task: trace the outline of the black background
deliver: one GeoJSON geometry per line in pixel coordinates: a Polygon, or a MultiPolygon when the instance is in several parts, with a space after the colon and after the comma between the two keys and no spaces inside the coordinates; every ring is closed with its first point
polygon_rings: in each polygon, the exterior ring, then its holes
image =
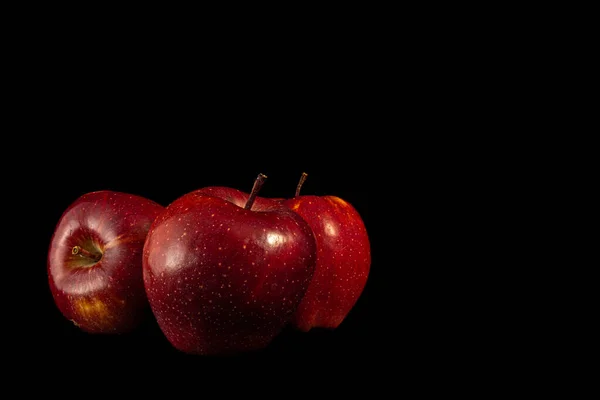
{"type": "Polygon", "coordinates": [[[334,28],[334,36],[305,44],[303,29],[291,44],[267,31],[263,41],[239,34],[224,46],[211,36],[187,45],[178,38],[145,37],[145,30],[125,39],[107,40],[107,27],[95,31],[96,37],[82,35],[66,23],[62,37],[54,35],[60,23],[42,31],[31,30],[31,40],[24,44],[12,39],[27,34],[24,28],[9,41],[15,51],[7,58],[6,89],[2,146],[5,259],[2,280],[2,330],[6,354],[15,356],[8,368],[22,376],[57,374],[59,386],[91,383],[94,390],[120,376],[143,385],[163,379],[165,372],[185,370],[203,380],[207,371],[226,371],[237,366],[263,374],[253,387],[271,387],[271,377],[262,367],[284,373],[299,365],[305,372],[289,374],[293,381],[286,393],[303,386],[313,390],[312,379],[319,375],[336,389],[367,382],[371,390],[388,385],[403,392],[406,385],[444,390],[454,382],[468,389],[479,377],[494,376],[488,367],[508,359],[510,372],[523,365],[510,344],[522,341],[524,327],[509,322],[513,310],[497,311],[519,298],[513,282],[523,282],[524,261],[510,252],[527,244],[535,229],[522,229],[511,210],[520,211],[528,187],[544,173],[545,164],[523,180],[519,160],[540,152],[521,138],[521,124],[512,120],[516,102],[530,100],[510,78],[521,73],[521,60],[496,67],[502,57],[486,40],[475,30],[465,28],[465,39],[452,36],[457,21],[449,17],[453,29],[434,30],[429,25],[405,26],[398,36],[398,22],[377,25],[369,38],[368,29],[351,18],[356,34],[334,28]],[[145,196],[165,205],[187,192],[208,185],[223,185],[249,191],[258,172],[270,176],[260,194],[269,197],[290,197],[303,170],[309,174],[303,193],[336,195],[353,204],[363,218],[371,239],[372,263],[368,283],[358,303],[337,330],[302,333],[287,329],[263,351],[225,358],[190,356],[174,351],[151,318],[133,334],[118,336],[87,335],[63,318],[54,305],[47,283],[46,258],[52,232],[62,212],[80,195],[94,190],[116,190],[145,196]],[[359,378],[334,378],[341,365],[359,378]],[[381,376],[386,385],[372,384],[371,376],[381,376]],[[142,372],[141,382],[129,375],[142,372]],[[513,184],[520,177],[522,188],[513,184]]]}

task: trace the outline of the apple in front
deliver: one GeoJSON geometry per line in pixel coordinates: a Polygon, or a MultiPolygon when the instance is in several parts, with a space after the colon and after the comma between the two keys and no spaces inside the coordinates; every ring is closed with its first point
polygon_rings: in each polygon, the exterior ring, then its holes
{"type": "Polygon", "coordinates": [[[289,320],[304,295],[314,271],[316,245],[310,228],[299,216],[276,201],[255,196],[266,177],[260,175],[250,195],[231,188],[211,187],[194,191],[174,201],[153,223],[145,243],[143,260],[145,289],[153,312],[163,333],[174,347],[186,353],[203,354],[225,354],[259,349],[267,346],[289,320]]]}
{"type": "Polygon", "coordinates": [[[134,195],[111,191],[99,191],[83,195],[70,205],[60,218],[52,237],[47,260],[47,270],[51,292],[58,308],[64,316],[85,331],[92,333],[122,333],[132,330],[140,322],[148,307],[143,285],[142,270],[142,254],[145,238],[152,222],[165,208],[150,200],[134,195]]]}
{"type": "Polygon", "coordinates": [[[307,175],[303,174],[297,188],[295,197],[282,203],[288,207],[303,218],[311,228],[316,239],[317,251],[315,273],[306,293],[293,318],[293,325],[305,332],[316,327],[336,329],[354,306],[361,294],[367,281],[371,262],[370,243],[364,223],[358,212],[351,204],[336,196],[315,196],[298,194],[307,175]]]}

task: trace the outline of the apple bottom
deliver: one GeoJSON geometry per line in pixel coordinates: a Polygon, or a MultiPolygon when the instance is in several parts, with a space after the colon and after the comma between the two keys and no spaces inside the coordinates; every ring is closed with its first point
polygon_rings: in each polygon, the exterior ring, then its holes
{"type": "Polygon", "coordinates": [[[64,316],[85,332],[97,334],[110,333],[126,333],[131,331],[138,326],[141,321],[145,318],[148,311],[144,302],[137,305],[127,304],[127,300],[110,294],[98,294],[100,295],[74,296],[66,295],[60,296],[56,296],[56,302],[64,316]]]}
{"type": "MultiPolygon", "coordinates": [[[[234,258],[187,269],[176,273],[160,272],[157,276],[151,271],[145,271],[144,277],[151,301],[151,306],[159,326],[171,344],[180,351],[196,354],[219,354],[249,351],[266,347],[288,322],[304,295],[310,276],[306,276],[301,265],[295,264],[293,255],[276,257],[294,269],[288,271],[278,267],[273,260],[263,267],[259,261],[265,257],[259,254],[255,263],[241,264],[234,258]]],[[[171,258],[173,254],[165,251],[165,258],[171,258]]],[[[182,264],[187,264],[183,258],[182,264]]]]}
{"type": "Polygon", "coordinates": [[[157,318],[159,325],[173,347],[180,351],[190,354],[207,355],[219,355],[260,350],[266,347],[280,331],[286,320],[279,321],[274,323],[278,328],[267,333],[256,333],[256,329],[247,327],[264,325],[258,316],[235,320],[236,319],[227,320],[215,318],[210,315],[206,315],[205,319],[214,321],[214,325],[222,328],[214,330],[207,329],[200,321],[189,321],[189,325],[184,329],[178,324],[162,318],[157,318]]]}

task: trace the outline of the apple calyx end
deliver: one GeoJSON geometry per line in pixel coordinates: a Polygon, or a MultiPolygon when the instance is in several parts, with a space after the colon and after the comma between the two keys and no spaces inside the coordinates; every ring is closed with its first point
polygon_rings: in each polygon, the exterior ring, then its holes
{"type": "Polygon", "coordinates": [[[101,254],[95,254],[88,251],[77,245],[72,248],[71,253],[71,254],[90,259],[96,262],[100,260],[102,256],[101,254]]]}

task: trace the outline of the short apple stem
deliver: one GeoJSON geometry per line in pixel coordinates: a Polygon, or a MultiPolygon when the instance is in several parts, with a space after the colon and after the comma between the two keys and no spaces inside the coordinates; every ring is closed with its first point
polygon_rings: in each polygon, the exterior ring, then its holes
{"type": "Polygon", "coordinates": [[[306,180],[308,175],[307,173],[303,172],[300,179],[296,189],[295,196],[296,197],[300,195],[300,193],[302,186],[306,180]]]}
{"type": "Polygon", "coordinates": [[[264,183],[267,178],[267,176],[261,173],[260,173],[256,179],[249,197],[246,203],[244,208],[247,210],[250,210],[255,200],[257,195],[264,183]]]}
{"type": "Polygon", "coordinates": [[[72,254],[74,255],[78,255],[82,257],[88,258],[94,261],[98,261],[101,257],[101,255],[95,254],[88,251],[84,249],[79,246],[74,246],[72,249],[72,254]]]}

